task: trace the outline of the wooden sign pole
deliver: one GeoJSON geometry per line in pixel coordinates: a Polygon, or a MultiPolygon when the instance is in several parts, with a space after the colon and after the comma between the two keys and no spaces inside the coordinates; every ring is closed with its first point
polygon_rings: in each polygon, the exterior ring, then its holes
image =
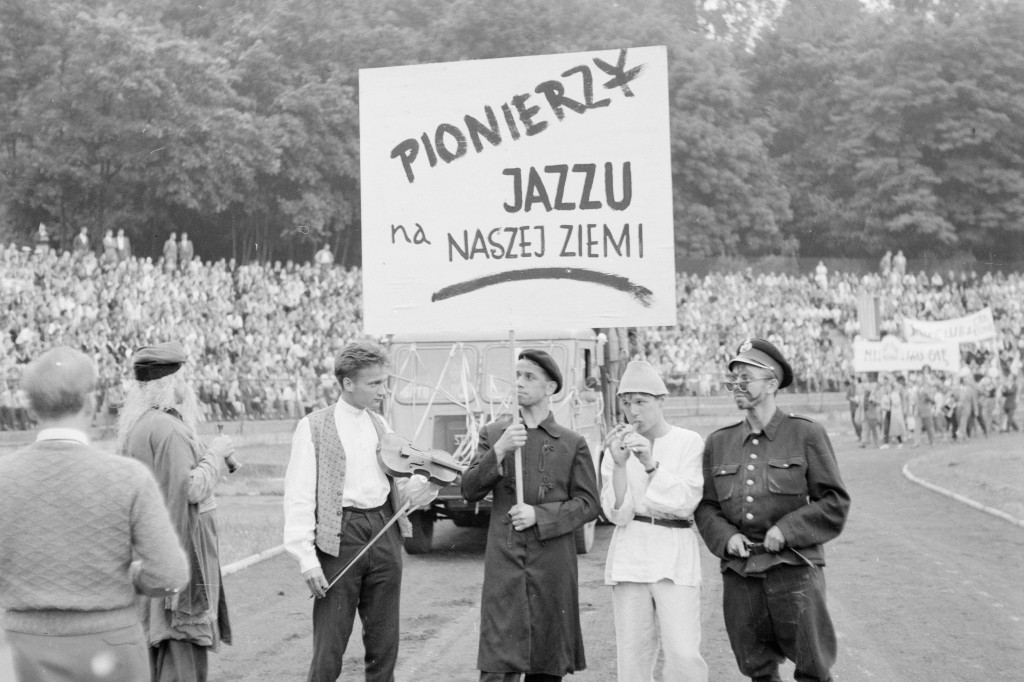
{"type": "MultiPolygon", "coordinates": [[[[516,367],[517,359],[515,349],[515,337],[514,330],[509,329],[509,339],[510,353],[512,360],[512,425],[519,423],[519,417],[516,367]]],[[[524,504],[522,461],[522,449],[517,447],[514,456],[516,495],[517,504],[524,504]]]]}

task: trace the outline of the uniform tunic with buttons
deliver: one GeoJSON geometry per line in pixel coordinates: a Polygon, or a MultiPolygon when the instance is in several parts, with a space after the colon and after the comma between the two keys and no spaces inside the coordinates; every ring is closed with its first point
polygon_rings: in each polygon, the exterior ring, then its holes
{"type": "Polygon", "coordinates": [[[825,564],[822,544],[839,536],[848,514],[850,498],[841,479],[833,448],[824,428],[810,419],[778,410],[762,430],[755,434],[746,420],[712,433],[706,441],[704,452],[704,495],[694,515],[701,534],[711,552],[722,559],[722,571],[733,570],[741,575],[760,574],[778,564],[806,565],[804,559],[819,566],[825,564]],[[785,549],[778,553],[759,554],[746,559],[727,554],[726,549],[729,538],[739,532],[754,542],[763,542],[766,533],[775,524],[786,539],[785,549]]]}

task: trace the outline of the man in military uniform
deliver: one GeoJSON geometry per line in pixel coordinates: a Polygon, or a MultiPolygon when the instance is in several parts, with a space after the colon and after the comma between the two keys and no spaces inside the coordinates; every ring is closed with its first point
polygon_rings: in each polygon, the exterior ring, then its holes
{"type": "Polygon", "coordinates": [[[766,682],[779,680],[778,665],[786,657],[796,662],[795,679],[827,681],[836,656],[836,636],[826,605],[823,543],[838,537],[847,517],[850,500],[841,479],[832,445],[823,427],[809,419],[778,410],[775,392],[791,384],[794,374],[778,348],[763,339],[747,339],[728,363],[729,374],[725,386],[747,418],[708,436],[703,455],[704,493],[695,515],[700,533],[711,552],[722,559],[724,621],[740,671],[752,679],[766,682]]]}

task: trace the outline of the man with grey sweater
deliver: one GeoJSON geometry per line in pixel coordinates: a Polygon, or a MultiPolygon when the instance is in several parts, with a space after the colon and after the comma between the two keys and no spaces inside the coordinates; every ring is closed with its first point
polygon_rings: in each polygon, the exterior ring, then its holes
{"type": "Polygon", "coordinates": [[[12,650],[17,678],[20,682],[105,680],[134,681],[149,678],[147,645],[135,607],[135,595],[171,596],[188,583],[188,566],[154,478],[142,463],[91,448],[86,432],[90,423],[97,380],[97,366],[85,355],[69,348],[54,348],[33,361],[23,376],[22,387],[42,428],[33,444],[0,460],[0,605],[3,629],[12,650]]]}

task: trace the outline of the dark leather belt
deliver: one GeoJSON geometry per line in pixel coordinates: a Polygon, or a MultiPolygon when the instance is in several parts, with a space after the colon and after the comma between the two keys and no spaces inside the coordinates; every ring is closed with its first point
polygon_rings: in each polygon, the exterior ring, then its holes
{"type": "Polygon", "coordinates": [[[367,514],[381,511],[385,509],[388,505],[387,501],[386,503],[373,508],[365,508],[347,507],[343,507],[344,512],[360,514],[367,514]]]}
{"type": "Polygon", "coordinates": [[[633,520],[658,526],[673,528],[690,528],[692,524],[691,520],[677,519],[655,518],[639,515],[634,515],[633,520]]]}

